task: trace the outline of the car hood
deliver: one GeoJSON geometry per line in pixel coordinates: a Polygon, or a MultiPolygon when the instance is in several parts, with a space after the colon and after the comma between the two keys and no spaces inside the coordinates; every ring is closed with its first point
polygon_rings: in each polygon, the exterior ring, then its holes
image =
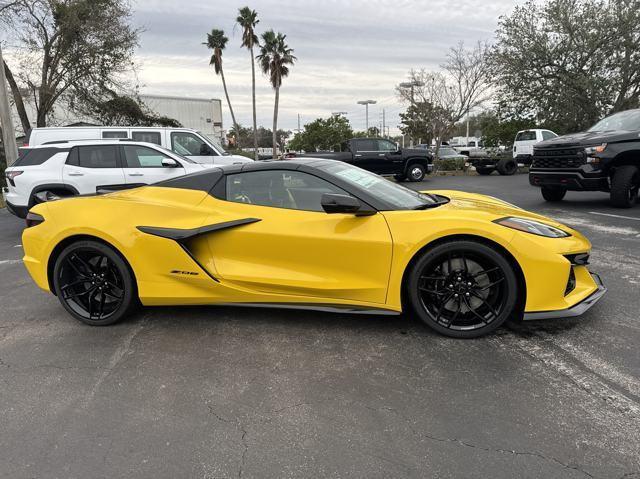
{"type": "Polygon", "coordinates": [[[639,132],[635,131],[601,131],[595,132],[587,131],[585,132],[573,133],[540,142],[535,145],[536,149],[573,146],[583,146],[622,141],[635,140],[640,140],[639,132]]]}
{"type": "Polygon", "coordinates": [[[557,227],[569,232],[573,232],[574,230],[548,217],[527,211],[507,202],[494,197],[473,193],[462,192],[453,190],[431,190],[422,192],[446,197],[451,201],[442,207],[445,208],[476,213],[482,213],[491,221],[509,216],[532,219],[557,227]]]}

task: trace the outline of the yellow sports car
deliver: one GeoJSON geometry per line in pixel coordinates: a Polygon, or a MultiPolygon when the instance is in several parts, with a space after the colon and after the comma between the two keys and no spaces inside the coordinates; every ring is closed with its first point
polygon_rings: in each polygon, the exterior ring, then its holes
{"type": "Polygon", "coordinates": [[[31,209],[23,236],[24,264],[39,287],[56,295],[71,315],[90,325],[108,325],[122,319],[136,305],[181,305],[226,304],[305,308],[358,313],[398,314],[407,308],[440,333],[456,337],[476,337],[494,330],[509,318],[539,319],[578,316],[600,299],[606,290],[598,277],[587,270],[590,243],[577,231],[489,196],[451,191],[416,192],[346,163],[319,159],[301,159],[288,161],[259,162],[215,168],[139,188],[101,196],[72,198],[40,204],[31,209]]]}

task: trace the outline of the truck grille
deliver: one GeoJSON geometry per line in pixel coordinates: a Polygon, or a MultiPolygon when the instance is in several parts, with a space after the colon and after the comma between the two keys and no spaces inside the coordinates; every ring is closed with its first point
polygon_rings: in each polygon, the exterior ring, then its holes
{"type": "Polygon", "coordinates": [[[534,149],[532,168],[554,169],[577,168],[586,163],[586,157],[584,152],[584,148],[559,148],[557,149],[534,149]]]}

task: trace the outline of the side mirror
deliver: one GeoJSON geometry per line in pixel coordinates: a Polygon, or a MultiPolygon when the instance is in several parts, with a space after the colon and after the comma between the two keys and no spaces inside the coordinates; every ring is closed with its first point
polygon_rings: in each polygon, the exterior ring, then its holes
{"type": "Polygon", "coordinates": [[[163,158],[162,161],[162,166],[165,167],[170,168],[174,168],[180,166],[177,161],[171,158],[163,158]]]}
{"type": "Polygon", "coordinates": [[[321,198],[321,204],[325,212],[330,214],[339,213],[350,213],[355,214],[360,210],[361,204],[359,200],[348,195],[334,194],[323,194],[321,198]]]}

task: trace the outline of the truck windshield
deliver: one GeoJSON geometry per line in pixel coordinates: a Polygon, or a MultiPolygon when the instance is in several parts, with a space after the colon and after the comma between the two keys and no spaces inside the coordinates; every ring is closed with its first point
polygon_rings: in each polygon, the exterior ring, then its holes
{"type": "Polygon", "coordinates": [[[640,110],[629,110],[612,115],[600,121],[587,131],[594,132],[611,131],[622,130],[631,131],[640,130],[640,110]]]}
{"type": "Polygon", "coordinates": [[[207,140],[211,143],[212,143],[215,148],[221,155],[226,156],[230,155],[230,153],[225,150],[221,144],[219,138],[213,135],[205,133],[199,132],[202,135],[207,138],[207,140]]]}
{"type": "Polygon", "coordinates": [[[395,210],[421,209],[439,205],[438,199],[434,197],[420,193],[383,178],[375,174],[370,172],[346,163],[336,162],[332,162],[318,167],[359,189],[364,190],[369,194],[375,196],[391,206],[395,210]]]}

